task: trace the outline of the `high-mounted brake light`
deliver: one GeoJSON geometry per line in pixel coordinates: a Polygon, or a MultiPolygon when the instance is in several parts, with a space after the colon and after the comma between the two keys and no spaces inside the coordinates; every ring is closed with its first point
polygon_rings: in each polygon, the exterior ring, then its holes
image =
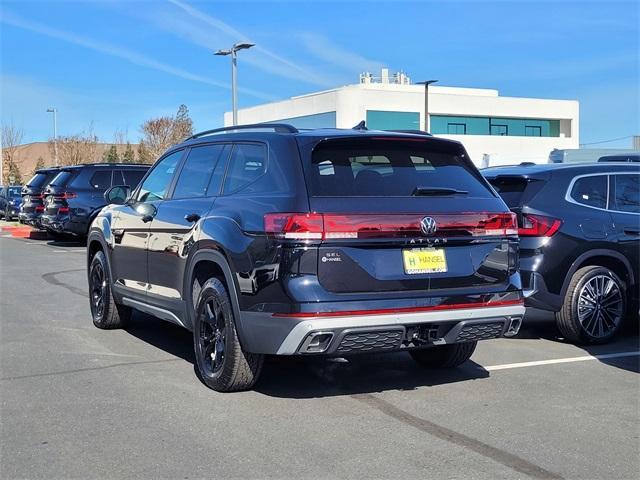
{"type": "Polygon", "coordinates": [[[519,236],[528,237],[552,237],[558,230],[563,222],[559,219],[540,215],[529,214],[522,214],[522,224],[518,230],[519,236]]]}
{"type": "Polygon", "coordinates": [[[427,236],[432,237],[448,237],[471,236],[475,237],[492,236],[517,236],[517,219],[514,213],[473,213],[438,214],[338,214],[304,213],[276,213],[264,215],[265,232],[277,238],[303,240],[359,239],[382,238],[406,238],[427,236]],[[422,231],[421,222],[426,217],[434,218],[436,225],[435,232],[427,234],[422,231]]]}

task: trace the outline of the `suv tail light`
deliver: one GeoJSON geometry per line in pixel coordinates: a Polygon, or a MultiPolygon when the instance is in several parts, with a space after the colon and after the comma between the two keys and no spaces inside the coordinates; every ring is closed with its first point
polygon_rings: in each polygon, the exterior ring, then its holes
{"type": "Polygon", "coordinates": [[[35,211],[38,212],[44,212],[44,206],[42,205],[38,205],[35,207],[35,211]]]}
{"type": "Polygon", "coordinates": [[[70,199],[77,198],[77,194],[73,192],[63,192],[63,193],[55,195],[56,198],[65,199],[70,199]]]}
{"type": "Polygon", "coordinates": [[[280,213],[266,214],[264,218],[265,232],[279,238],[301,240],[390,238],[401,238],[423,236],[421,223],[425,216],[432,217],[436,222],[436,230],[434,236],[445,237],[468,236],[478,237],[485,236],[517,236],[517,219],[514,213],[484,213],[443,214],[424,215],[410,214],[332,214],[310,213],[280,213]]]}
{"type": "Polygon", "coordinates": [[[69,207],[61,207],[58,209],[58,213],[60,214],[64,214],[69,213],[70,210],[69,207]]]}
{"type": "Polygon", "coordinates": [[[555,234],[563,222],[559,219],[540,215],[528,214],[524,213],[522,217],[521,225],[518,229],[519,236],[528,237],[550,237],[555,234]]]}

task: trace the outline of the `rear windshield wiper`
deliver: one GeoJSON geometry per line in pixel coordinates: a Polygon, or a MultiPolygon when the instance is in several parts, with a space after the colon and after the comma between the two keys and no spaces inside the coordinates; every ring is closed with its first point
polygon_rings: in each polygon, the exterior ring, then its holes
{"type": "Polygon", "coordinates": [[[412,193],[412,196],[443,196],[460,195],[464,195],[468,194],[468,191],[451,188],[431,187],[424,187],[416,186],[412,193]]]}

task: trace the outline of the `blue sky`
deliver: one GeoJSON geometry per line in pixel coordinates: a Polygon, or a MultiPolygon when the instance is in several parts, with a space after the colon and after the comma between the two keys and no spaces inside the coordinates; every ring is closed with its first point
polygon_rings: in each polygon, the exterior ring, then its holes
{"type": "MultiPolygon", "coordinates": [[[[197,131],[222,125],[222,112],[230,109],[229,58],[212,56],[213,49],[224,48],[241,39],[255,42],[259,47],[240,53],[240,107],[356,82],[360,71],[376,71],[382,66],[405,71],[415,80],[438,77],[440,85],[497,88],[501,95],[575,99],[581,101],[581,144],[640,134],[640,79],[639,74],[640,2],[586,1],[415,1],[196,1],[192,0],[90,1],[3,0],[0,7],[1,73],[1,120],[23,127],[26,141],[46,140],[51,134],[51,116],[44,111],[52,105],[59,109],[59,135],[76,134],[91,129],[104,141],[112,141],[115,130],[126,131],[131,142],[139,139],[139,125],[149,117],[173,114],[181,102],[189,106],[197,131]]],[[[601,146],[606,147],[629,147],[630,138],[601,146]]]]}

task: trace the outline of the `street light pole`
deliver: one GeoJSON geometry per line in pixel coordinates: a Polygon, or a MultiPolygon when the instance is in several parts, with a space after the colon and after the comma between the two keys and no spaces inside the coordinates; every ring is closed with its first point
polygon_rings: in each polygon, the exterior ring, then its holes
{"type": "Polygon", "coordinates": [[[231,76],[232,86],[232,108],[233,126],[238,125],[237,90],[237,53],[239,50],[248,49],[256,45],[252,43],[243,42],[234,44],[229,50],[219,50],[214,53],[214,55],[224,56],[231,55],[231,76]]]}
{"type": "Polygon", "coordinates": [[[429,97],[428,95],[429,85],[437,82],[439,80],[428,80],[421,82],[417,82],[417,84],[424,84],[425,88],[425,110],[424,125],[424,129],[426,132],[430,132],[430,128],[429,107],[429,97]]]}
{"type": "Polygon", "coordinates": [[[53,113],[53,123],[54,137],[53,135],[54,143],[54,160],[55,166],[58,166],[58,161],[57,138],[57,109],[55,108],[48,108],[50,109],[46,109],[47,113],[53,113]]]}

